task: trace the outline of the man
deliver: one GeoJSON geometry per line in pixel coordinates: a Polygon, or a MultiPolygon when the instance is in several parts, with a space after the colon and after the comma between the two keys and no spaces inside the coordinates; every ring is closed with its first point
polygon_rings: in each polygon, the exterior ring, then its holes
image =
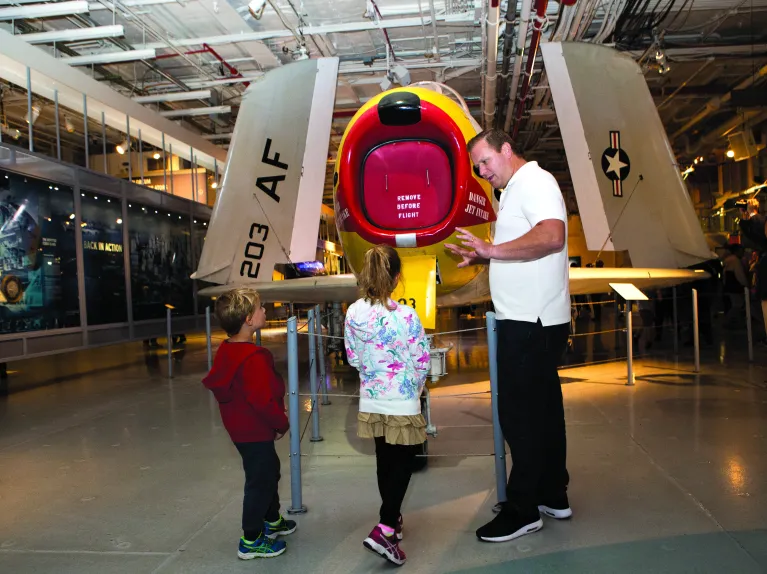
{"type": "Polygon", "coordinates": [[[564,520],[572,515],[566,493],[569,477],[566,467],[566,440],[563,401],[557,367],[566,347],[569,333],[570,305],[567,245],[567,218],[565,204],[556,180],[535,162],[527,162],[507,134],[499,130],[487,130],[474,137],[468,144],[468,150],[480,176],[501,191],[493,244],[489,244],[461,228],[457,237],[464,246],[445,244],[446,248],[463,258],[458,267],[488,262],[491,295],[497,316],[499,393],[498,408],[501,427],[509,446],[513,463],[507,486],[507,501],[494,519],[477,530],[477,538],[489,542],[505,542],[542,528],[541,513],[564,520]]]}
{"type": "MultiPolygon", "coordinates": [[[[756,294],[761,303],[765,332],[767,333],[767,218],[759,213],[759,201],[753,198],[747,201],[739,200],[736,204],[740,211],[739,227],[744,239],[744,246],[751,248],[759,254],[755,269],[756,287],[756,294]]],[[[762,342],[767,344],[767,335],[762,342]]]]}

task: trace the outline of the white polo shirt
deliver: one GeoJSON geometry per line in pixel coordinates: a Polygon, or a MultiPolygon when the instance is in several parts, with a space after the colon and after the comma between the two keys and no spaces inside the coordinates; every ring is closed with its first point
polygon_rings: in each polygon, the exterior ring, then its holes
{"type": "Polygon", "coordinates": [[[513,175],[501,195],[495,226],[494,244],[501,244],[522,237],[541,221],[549,219],[559,219],[565,223],[565,244],[560,251],[532,261],[505,261],[491,260],[489,267],[489,280],[492,299],[498,320],[509,319],[536,323],[540,317],[543,327],[570,322],[569,268],[567,250],[567,214],[562,194],[553,175],[539,167],[536,161],[525,164],[513,175]]]}

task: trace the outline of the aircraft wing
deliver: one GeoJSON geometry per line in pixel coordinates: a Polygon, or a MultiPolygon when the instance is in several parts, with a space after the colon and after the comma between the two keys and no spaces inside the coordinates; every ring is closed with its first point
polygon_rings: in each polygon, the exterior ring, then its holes
{"type": "Polygon", "coordinates": [[[570,268],[570,295],[576,295],[611,292],[610,283],[631,283],[647,294],[650,290],[665,288],[703,279],[709,277],[708,273],[701,270],[650,268],[570,268]]]}
{"type": "Polygon", "coordinates": [[[243,287],[249,287],[256,290],[264,303],[281,302],[310,303],[314,304],[329,302],[354,302],[359,297],[356,277],[352,274],[344,274],[301,278],[267,282],[244,282],[206,287],[198,292],[199,296],[216,297],[234,288],[243,287]]]}
{"type": "MultiPolygon", "coordinates": [[[[247,286],[257,290],[264,303],[279,302],[310,303],[343,302],[351,303],[359,297],[356,277],[352,274],[345,274],[292,279],[281,281],[240,283],[207,287],[199,291],[200,296],[216,297],[233,288],[247,286]]],[[[570,268],[570,294],[576,295],[611,292],[610,283],[631,283],[644,292],[673,286],[706,278],[708,274],[699,270],[623,268],[570,268]]],[[[437,307],[450,307],[482,303],[490,300],[490,294],[487,267],[470,283],[454,292],[437,298],[437,307]]]]}

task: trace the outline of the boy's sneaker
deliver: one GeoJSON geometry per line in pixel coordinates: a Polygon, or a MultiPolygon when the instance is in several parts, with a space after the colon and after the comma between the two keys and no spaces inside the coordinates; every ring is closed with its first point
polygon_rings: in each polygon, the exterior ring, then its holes
{"type": "Polygon", "coordinates": [[[372,530],[368,536],[363,542],[363,546],[369,550],[383,557],[390,562],[399,566],[405,563],[406,556],[399,546],[396,534],[389,537],[384,535],[380,527],[378,525],[372,530]]]}
{"type": "Polygon", "coordinates": [[[269,558],[281,555],[286,551],[286,542],[279,540],[273,540],[262,534],[259,538],[252,542],[247,541],[243,538],[240,539],[238,551],[238,556],[240,559],[247,560],[255,558],[269,558]]]}
{"type": "Polygon", "coordinates": [[[399,542],[403,540],[403,519],[401,514],[400,513],[395,530],[395,534],[399,542]]]}
{"type": "Polygon", "coordinates": [[[542,528],[543,522],[539,515],[526,517],[519,514],[517,510],[506,505],[502,509],[493,520],[481,527],[476,532],[476,536],[481,540],[487,542],[506,542],[530,533],[536,532],[542,528]]]}
{"type": "Polygon", "coordinates": [[[291,534],[297,529],[297,523],[294,521],[285,519],[281,514],[279,520],[274,523],[264,521],[264,535],[269,539],[274,540],[279,536],[283,536],[291,534]]]}
{"type": "Polygon", "coordinates": [[[569,519],[573,514],[568,501],[567,495],[564,494],[556,497],[545,498],[541,500],[541,504],[538,505],[538,510],[545,515],[557,519],[562,520],[569,519]]]}

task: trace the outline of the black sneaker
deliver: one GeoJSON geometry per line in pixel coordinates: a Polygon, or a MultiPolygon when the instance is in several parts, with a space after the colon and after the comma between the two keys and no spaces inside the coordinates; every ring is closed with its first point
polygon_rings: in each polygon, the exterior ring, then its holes
{"type": "Polygon", "coordinates": [[[505,506],[492,521],[479,528],[476,532],[478,539],[487,542],[506,542],[530,533],[536,532],[542,528],[543,523],[539,515],[537,516],[523,517],[514,509],[505,506]]]}
{"type": "Polygon", "coordinates": [[[573,513],[569,505],[568,499],[566,493],[555,497],[543,498],[537,509],[545,515],[556,519],[563,520],[571,518],[573,513]]]}

